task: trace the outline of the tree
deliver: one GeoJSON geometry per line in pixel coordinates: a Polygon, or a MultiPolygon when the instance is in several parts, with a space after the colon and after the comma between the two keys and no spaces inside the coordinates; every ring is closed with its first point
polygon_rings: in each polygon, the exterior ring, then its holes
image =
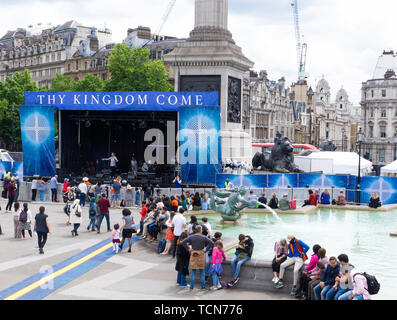
{"type": "Polygon", "coordinates": [[[71,86],[73,92],[74,91],[93,91],[91,92],[98,91],[103,91],[104,86],[104,82],[97,77],[91,74],[87,74],[84,79],[78,80],[73,82],[71,86]]]}
{"type": "Polygon", "coordinates": [[[1,145],[10,150],[19,150],[21,147],[21,135],[19,111],[19,106],[24,104],[24,92],[35,92],[40,90],[32,80],[29,72],[26,68],[23,73],[16,72],[11,79],[11,77],[7,77],[4,83],[0,82],[0,135],[1,145]]]}
{"type": "Polygon", "coordinates": [[[55,77],[51,79],[51,91],[71,91],[72,85],[72,80],[70,76],[67,76],[57,73],[55,77]]]}
{"type": "Polygon", "coordinates": [[[172,91],[173,87],[168,81],[168,75],[165,69],[162,61],[150,61],[150,51],[142,48],[130,49],[126,44],[117,44],[109,56],[108,68],[111,73],[111,79],[105,82],[105,87],[107,91],[172,91]]]}

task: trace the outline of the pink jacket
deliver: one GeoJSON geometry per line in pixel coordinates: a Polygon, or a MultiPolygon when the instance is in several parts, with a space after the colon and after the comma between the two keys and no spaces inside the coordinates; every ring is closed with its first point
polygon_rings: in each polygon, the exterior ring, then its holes
{"type": "Polygon", "coordinates": [[[226,257],[223,248],[221,251],[216,247],[214,246],[212,253],[212,255],[210,263],[213,264],[221,264],[222,262],[222,256],[225,261],[226,257]]]}
{"type": "MultiPolygon", "coordinates": [[[[321,276],[322,270],[320,269],[316,266],[316,267],[312,272],[310,276],[311,279],[313,280],[319,278],[321,276]]],[[[325,265],[327,265],[329,262],[327,257],[325,257],[319,260],[319,261],[323,263],[325,265]]]]}
{"type": "Polygon", "coordinates": [[[317,254],[313,254],[311,257],[309,264],[305,267],[305,270],[309,272],[311,272],[315,270],[317,266],[317,262],[319,261],[318,256],[317,254]]]}

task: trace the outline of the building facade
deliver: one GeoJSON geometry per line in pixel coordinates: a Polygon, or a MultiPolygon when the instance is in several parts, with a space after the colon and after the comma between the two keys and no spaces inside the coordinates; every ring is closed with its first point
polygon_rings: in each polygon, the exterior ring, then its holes
{"type": "MultiPolygon", "coordinates": [[[[71,59],[80,46],[93,32],[93,28],[83,26],[75,21],[70,21],[59,26],[43,30],[39,34],[33,35],[28,32],[24,29],[18,29],[15,31],[10,31],[0,39],[0,81],[5,81],[7,76],[11,76],[17,72],[22,72],[27,68],[30,72],[33,80],[40,87],[49,87],[51,79],[58,73],[65,74],[65,62],[71,59]]],[[[111,33],[108,29],[97,32],[98,46],[102,46],[111,42],[111,33]]]]}
{"type": "Polygon", "coordinates": [[[327,139],[331,139],[337,148],[337,151],[352,151],[352,141],[351,126],[353,123],[357,123],[357,108],[353,106],[345,89],[339,89],[334,100],[331,96],[330,86],[326,80],[323,78],[317,83],[315,95],[315,112],[319,118],[319,142],[327,139]]]}
{"type": "Polygon", "coordinates": [[[276,81],[268,79],[267,71],[261,71],[259,75],[252,71],[249,78],[245,79],[243,91],[243,120],[244,130],[251,135],[253,143],[273,143],[277,132],[287,136],[293,142],[294,132],[294,119],[289,96],[289,89],[286,85],[284,77],[276,81]]]}
{"type": "Polygon", "coordinates": [[[362,94],[361,109],[363,121],[362,127],[364,134],[364,141],[362,145],[362,154],[373,162],[374,166],[378,167],[386,165],[397,159],[397,78],[394,70],[397,65],[397,57],[393,51],[384,51],[382,55],[380,56],[372,79],[362,83],[362,94]]]}

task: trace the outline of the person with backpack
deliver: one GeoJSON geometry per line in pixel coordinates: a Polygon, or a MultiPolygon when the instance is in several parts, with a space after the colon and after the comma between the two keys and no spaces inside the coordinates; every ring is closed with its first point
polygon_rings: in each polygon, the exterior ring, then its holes
{"type": "Polygon", "coordinates": [[[339,297],[338,300],[371,300],[371,293],[376,294],[379,290],[379,285],[375,278],[365,273],[360,273],[358,270],[354,269],[351,272],[353,283],[353,289],[348,291],[339,297]],[[372,281],[369,283],[367,279],[368,275],[372,281]],[[369,284],[371,283],[374,285],[369,284]]]}
{"type": "Polygon", "coordinates": [[[76,198],[70,209],[70,215],[69,219],[70,224],[73,224],[73,229],[71,232],[72,236],[78,236],[77,230],[78,230],[82,221],[82,209],[80,205],[80,199],[78,198],[76,198]]]}
{"type": "Polygon", "coordinates": [[[8,192],[8,202],[6,206],[6,211],[11,211],[13,202],[14,202],[16,190],[17,190],[17,186],[14,180],[11,180],[9,184],[8,182],[7,188],[8,192]]]}
{"type": "Polygon", "coordinates": [[[293,278],[293,287],[290,293],[293,297],[296,293],[297,287],[296,289],[299,273],[304,263],[308,258],[306,254],[310,247],[305,243],[301,240],[297,239],[294,235],[288,235],[287,237],[288,245],[287,260],[280,265],[280,270],[278,283],[277,281],[274,286],[278,289],[284,287],[283,278],[285,270],[288,266],[294,265],[293,278]]]}
{"type": "Polygon", "coordinates": [[[90,199],[89,208],[89,216],[90,222],[88,226],[87,225],[87,230],[89,230],[91,226],[91,230],[91,231],[95,231],[95,227],[97,214],[97,208],[95,201],[95,197],[91,197],[90,199]]]}
{"type": "Polygon", "coordinates": [[[25,230],[27,230],[31,239],[32,239],[32,235],[31,226],[32,216],[31,212],[28,208],[28,204],[26,203],[23,204],[23,209],[20,214],[19,217],[19,222],[18,227],[20,230],[22,234],[23,239],[25,239],[25,230]]]}

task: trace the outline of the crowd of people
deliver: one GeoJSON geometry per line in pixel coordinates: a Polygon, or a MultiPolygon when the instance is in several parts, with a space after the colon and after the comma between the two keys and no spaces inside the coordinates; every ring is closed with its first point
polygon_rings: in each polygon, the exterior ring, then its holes
{"type": "MultiPolygon", "coordinates": [[[[113,253],[118,254],[128,239],[128,253],[132,250],[132,235],[136,233],[142,241],[154,242],[158,243],[158,252],[163,255],[170,255],[175,258],[176,282],[177,286],[193,289],[198,272],[202,289],[206,289],[206,281],[212,281],[211,290],[234,287],[238,283],[241,267],[252,258],[254,242],[249,235],[239,234],[234,257],[231,262],[232,278],[226,283],[222,278],[222,264],[226,258],[221,232],[214,232],[206,217],[198,219],[196,215],[191,215],[189,223],[184,215],[189,211],[208,210],[209,200],[205,194],[185,192],[174,196],[166,196],[158,190],[152,194],[143,194],[138,187],[135,191],[136,200],[123,195],[133,188],[117,177],[109,188],[99,184],[91,185],[86,177],[79,183],[64,180],[62,192],[65,205],[66,225],[72,227],[71,234],[75,238],[82,222],[83,208],[88,200],[89,223],[86,230],[100,233],[102,221],[106,217],[106,230],[111,233],[110,240],[113,245],[113,253]],[[122,209],[121,223],[116,223],[111,228],[109,208],[122,209]],[[140,214],[139,228],[134,221],[131,210],[125,207],[139,204],[143,198],[140,214]],[[164,229],[165,239],[159,242],[159,235],[164,229]],[[190,284],[186,279],[190,273],[190,284]]],[[[309,260],[307,254],[310,248],[306,243],[289,234],[286,238],[275,243],[272,265],[274,287],[281,290],[285,285],[284,276],[287,267],[293,266],[293,277],[291,295],[303,300],[367,300],[371,298],[367,275],[360,272],[351,264],[346,254],[341,254],[327,258],[326,249],[317,244],[312,247],[313,254],[309,260]]],[[[50,227],[45,209],[42,205],[34,218],[26,202],[22,205],[12,197],[16,181],[11,178],[6,190],[13,190],[6,209],[13,209],[14,237],[19,238],[33,237],[33,231],[37,234],[39,253],[43,254],[50,227]]],[[[328,190],[324,189],[321,195],[308,190],[309,198],[305,201],[305,205],[332,204],[328,190]]],[[[288,211],[292,204],[285,194],[280,201],[274,193],[269,202],[270,207],[288,211]]],[[[56,187],[57,175],[49,183],[52,193],[53,201],[57,201],[56,187]]],[[[342,191],[334,201],[337,205],[344,205],[346,201],[342,191]]],[[[266,196],[262,194],[257,201],[267,204],[266,196]]],[[[252,200],[257,197],[251,191],[247,200],[252,200]]],[[[377,205],[376,194],[371,199],[371,203],[377,205]]],[[[37,178],[37,190],[42,191],[38,186],[43,183],[37,178]]]]}
{"type": "Polygon", "coordinates": [[[273,280],[275,287],[279,289],[284,287],[284,283],[283,278],[287,267],[293,265],[293,286],[290,294],[298,299],[307,300],[371,300],[371,294],[376,294],[379,289],[379,285],[374,277],[365,273],[362,273],[349,262],[349,257],[345,254],[339,254],[337,258],[332,255],[329,259],[326,255],[326,249],[317,244],[312,247],[313,254],[309,260],[307,254],[310,248],[307,244],[297,238],[293,235],[288,235],[287,239],[283,239],[275,243],[274,250],[274,257],[272,262],[273,280]],[[306,265],[305,261],[309,261],[306,265]]]}

